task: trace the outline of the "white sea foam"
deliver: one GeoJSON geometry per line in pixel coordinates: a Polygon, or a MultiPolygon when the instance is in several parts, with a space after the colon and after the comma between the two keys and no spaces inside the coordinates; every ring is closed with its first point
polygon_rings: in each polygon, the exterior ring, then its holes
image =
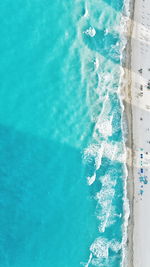
{"type": "Polygon", "coordinates": [[[114,239],[110,241],[108,239],[104,238],[97,238],[93,243],[90,248],[91,253],[92,251],[93,257],[91,257],[91,263],[96,266],[105,266],[109,264],[108,254],[108,250],[110,249],[117,253],[121,248],[121,243],[120,243],[114,239]],[[105,264],[104,262],[105,260],[105,264]]]}
{"type": "Polygon", "coordinates": [[[104,156],[110,159],[111,160],[113,160],[124,163],[126,159],[125,153],[122,153],[124,148],[124,146],[122,142],[115,142],[111,143],[105,143],[103,156],[104,156]]]}
{"type": "Polygon", "coordinates": [[[108,94],[107,94],[103,103],[103,107],[99,116],[97,119],[97,123],[95,125],[95,130],[94,134],[96,139],[97,133],[99,133],[105,138],[112,135],[112,116],[109,115],[111,106],[110,100],[108,94]]]}
{"type": "Polygon", "coordinates": [[[91,252],[87,263],[80,262],[82,263],[79,263],[85,267],[89,267],[89,263],[90,264],[92,260],[92,256],[93,256],[91,252]]]}
{"type": "Polygon", "coordinates": [[[121,243],[117,242],[119,241],[113,240],[110,242],[110,246],[109,246],[114,252],[118,252],[121,248],[121,243]]]}
{"type": "Polygon", "coordinates": [[[115,180],[113,181],[111,176],[110,175],[106,175],[104,176],[99,178],[102,184],[102,189],[97,193],[95,198],[96,198],[98,205],[100,205],[100,209],[101,211],[97,216],[100,222],[99,226],[99,230],[100,232],[104,232],[106,228],[113,224],[115,221],[115,206],[112,205],[112,201],[114,197],[115,191],[114,186],[116,185],[116,181],[115,180]]]}
{"type": "Polygon", "coordinates": [[[96,173],[94,173],[94,175],[90,177],[87,177],[87,179],[88,185],[92,185],[94,182],[96,178],[96,173]]]}
{"type": "MultiPolygon", "coordinates": [[[[111,142],[107,140],[112,134],[114,129],[112,123],[113,114],[111,114],[111,106],[110,93],[117,93],[120,98],[121,107],[123,113],[123,106],[120,94],[120,89],[122,85],[123,76],[123,72],[119,64],[114,64],[114,63],[98,53],[89,49],[88,47],[83,45],[81,57],[82,58],[81,63],[82,79],[83,85],[87,80],[87,93],[86,97],[89,110],[89,114],[92,122],[95,122],[95,126],[93,132],[93,142],[84,152],[84,160],[90,162],[94,157],[95,163],[95,171],[91,176],[87,178],[89,185],[93,183],[96,179],[100,179],[102,186],[101,191],[96,194],[95,198],[97,201],[97,209],[101,211],[96,213],[100,222],[99,225],[99,231],[103,232],[112,224],[117,220],[115,219],[122,216],[122,214],[116,214],[115,206],[113,206],[113,200],[115,196],[116,177],[112,175],[107,175],[99,177],[96,175],[96,171],[100,169],[103,156],[104,157],[108,158],[112,161],[117,161],[124,164],[125,162],[126,155],[125,150],[124,140],[120,142],[111,142]],[[102,107],[95,116],[95,109],[98,105],[102,107]],[[98,81],[96,89],[94,82],[95,77],[98,77],[98,81]],[[89,67],[91,62],[94,62],[94,67],[92,71],[89,67]],[[119,88],[118,87],[119,75],[120,79],[119,88]]],[[[109,240],[101,238],[97,238],[90,247],[93,257],[90,253],[90,260],[85,266],[88,266],[90,261],[95,266],[110,266],[107,264],[103,264],[102,259],[107,260],[108,256],[109,248],[117,253],[122,247],[123,253],[122,265],[124,261],[124,254],[127,237],[127,223],[129,214],[128,209],[128,202],[126,194],[126,176],[127,178],[126,166],[124,165],[124,173],[122,178],[124,182],[124,213],[123,236],[122,243],[120,243],[116,240],[109,240]]],[[[109,13],[112,11],[111,7],[106,4],[106,8],[102,11],[101,10],[99,18],[94,18],[93,14],[99,11],[99,5],[92,6],[91,2],[87,0],[88,12],[88,19],[90,17],[91,24],[92,26],[83,32],[93,38],[96,33],[96,29],[102,29],[106,24],[105,35],[118,31],[124,33],[127,20],[125,17],[122,28],[120,21],[121,13],[116,12],[116,19],[114,23],[114,13],[109,13]],[[91,9],[95,10],[92,14],[91,9]]],[[[123,51],[127,40],[122,36],[122,41],[111,46],[110,51],[114,58],[120,57],[122,61],[122,52],[120,56],[120,44],[123,51]]],[[[85,15],[83,19],[87,19],[85,15]]]]}
{"type": "Polygon", "coordinates": [[[104,233],[106,229],[107,228],[115,223],[115,216],[112,214],[115,214],[115,208],[116,207],[112,206],[112,202],[110,201],[104,201],[103,206],[103,208],[101,212],[101,215],[97,216],[97,218],[98,218],[100,222],[98,228],[100,233],[104,233]],[[107,212],[106,210],[107,208],[107,212]]]}
{"type": "Polygon", "coordinates": [[[95,169],[98,170],[100,168],[101,164],[102,157],[103,153],[104,146],[103,146],[104,144],[102,143],[101,145],[93,144],[89,145],[84,151],[84,161],[86,162],[90,162],[93,157],[94,157],[95,161],[95,169]]]}
{"type": "Polygon", "coordinates": [[[109,244],[107,239],[103,238],[97,238],[93,243],[90,248],[90,249],[94,256],[96,256],[98,258],[107,258],[108,256],[108,252],[109,244]]]}
{"type": "Polygon", "coordinates": [[[96,58],[94,62],[95,67],[95,71],[97,71],[99,67],[99,60],[96,56],[96,58]]]}
{"type": "Polygon", "coordinates": [[[99,178],[103,186],[110,186],[111,187],[116,185],[116,180],[111,178],[113,177],[109,175],[111,174],[107,174],[104,176],[100,176],[99,178]]]}
{"type": "Polygon", "coordinates": [[[85,6],[85,12],[84,16],[86,19],[89,15],[88,9],[86,4],[85,6]]]}
{"type": "Polygon", "coordinates": [[[94,37],[96,34],[96,30],[93,28],[91,27],[85,31],[84,32],[85,34],[91,36],[89,37],[94,37]]]}
{"type": "Polygon", "coordinates": [[[105,118],[102,119],[100,123],[97,124],[97,129],[104,138],[108,137],[106,136],[111,136],[112,134],[112,118],[112,117],[108,119],[110,120],[106,120],[105,118]]]}

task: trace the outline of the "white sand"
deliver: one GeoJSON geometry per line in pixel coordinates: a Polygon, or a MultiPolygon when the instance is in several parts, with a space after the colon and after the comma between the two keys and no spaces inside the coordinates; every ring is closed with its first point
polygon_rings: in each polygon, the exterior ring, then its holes
{"type": "Polygon", "coordinates": [[[150,0],[135,0],[134,19],[131,47],[132,48],[131,55],[131,90],[132,104],[133,146],[134,157],[133,160],[133,170],[134,186],[134,191],[133,214],[134,218],[133,239],[133,263],[134,267],[150,267],[150,142],[150,89],[147,89],[147,85],[150,78],[150,0]],[[147,180],[148,184],[144,184],[144,182],[140,181],[140,177],[145,177],[143,179],[147,180]],[[141,74],[138,70],[142,69],[141,74]]]}

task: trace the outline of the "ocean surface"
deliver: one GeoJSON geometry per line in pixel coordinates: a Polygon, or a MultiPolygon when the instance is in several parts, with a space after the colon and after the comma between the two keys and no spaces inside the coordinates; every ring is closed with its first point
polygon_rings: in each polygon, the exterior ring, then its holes
{"type": "Polygon", "coordinates": [[[0,68],[0,267],[70,267],[89,266],[118,267],[122,265],[123,258],[125,213],[125,182],[126,178],[124,140],[122,129],[122,105],[119,94],[121,71],[122,44],[121,29],[122,12],[124,4],[122,0],[56,0],[52,1],[46,0],[6,0],[0,2],[0,57],[1,61],[0,68]]]}

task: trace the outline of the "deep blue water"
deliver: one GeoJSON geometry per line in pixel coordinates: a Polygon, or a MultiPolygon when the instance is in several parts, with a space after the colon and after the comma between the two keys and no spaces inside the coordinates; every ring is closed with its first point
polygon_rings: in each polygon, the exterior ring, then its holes
{"type": "Polygon", "coordinates": [[[14,1],[6,0],[0,4],[0,55],[1,59],[0,70],[0,216],[0,267],[68,267],[89,266],[120,267],[122,258],[123,192],[125,174],[124,165],[121,156],[123,152],[123,142],[121,124],[122,109],[118,92],[120,75],[120,23],[123,6],[123,0],[77,1],[52,1],[18,0],[14,1]],[[88,181],[92,181],[92,176],[96,180],[88,186],[88,181]]]}

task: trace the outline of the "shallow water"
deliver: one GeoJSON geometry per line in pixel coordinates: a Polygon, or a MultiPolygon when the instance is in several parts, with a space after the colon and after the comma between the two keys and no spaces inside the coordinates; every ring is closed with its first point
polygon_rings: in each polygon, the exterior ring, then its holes
{"type": "Polygon", "coordinates": [[[121,124],[122,109],[119,96],[121,39],[120,32],[121,11],[123,7],[123,0],[103,0],[52,1],[18,0],[14,1],[6,0],[1,4],[0,11],[1,22],[0,26],[1,40],[0,46],[1,56],[0,74],[1,78],[0,103],[0,182],[1,186],[0,195],[0,266],[7,267],[34,267],[61,266],[65,267],[90,266],[117,267],[121,266],[122,255],[124,178],[125,178],[124,161],[124,148],[121,124]]]}

